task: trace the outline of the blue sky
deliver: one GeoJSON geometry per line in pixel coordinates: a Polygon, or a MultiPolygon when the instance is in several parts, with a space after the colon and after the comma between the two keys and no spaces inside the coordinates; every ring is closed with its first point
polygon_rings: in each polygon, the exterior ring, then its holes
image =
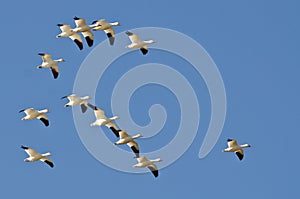
{"type": "MultiPolygon", "coordinates": [[[[0,194],[1,198],[29,197],[34,198],[60,198],[64,197],[83,198],[117,198],[132,191],[135,196],[164,198],[168,197],[180,198],[184,196],[204,198],[215,198],[226,197],[233,192],[236,196],[246,198],[296,198],[300,194],[297,189],[300,163],[297,157],[299,135],[298,124],[300,113],[298,104],[300,100],[299,89],[299,8],[300,4],[297,0],[281,1],[242,1],[238,0],[216,1],[178,1],[169,3],[156,0],[150,1],[123,1],[117,0],[112,2],[86,1],[78,5],[60,1],[44,4],[37,1],[26,2],[6,1],[2,3],[0,15],[3,20],[1,33],[2,43],[2,61],[1,86],[3,108],[1,138],[1,144],[3,151],[0,169],[2,190],[0,194]],[[201,76],[193,74],[189,65],[179,58],[164,52],[154,50],[144,57],[137,51],[131,52],[114,63],[108,75],[116,75],[132,66],[153,62],[166,64],[181,71],[194,85],[201,110],[200,128],[190,148],[174,163],[160,171],[160,176],[155,180],[150,173],[136,174],[120,172],[103,165],[90,154],[81,142],[75,127],[71,109],[63,107],[66,102],[59,97],[72,93],[74,81],[81,63],[92,50],[106,38],[103,32],[95,32],[95,44],[91,49],[84,44],[84,51],[79,51],[75,45],[67,39],[56,39],[55,36],[60,32],[56,24],[63,23],[74,25],[73,16],[85,18],[89,23],[97,19],[105,18],[109,21],[119,21],[122,26],[116,28],[116,33],[142,27],[160,27],[172,29],[184,33],[202,45],[214,60],[223,78],[227,99],[227,114],[223,131],[213,150],[203,159],[198,159],[198,153],[208,126],[210,115],[210,106],[209,95],[201,76]],[[27,145],[41,152],[51,151],[55,168],[51,169],[41,163],[28,163],[22,162],[26,155],[19,146],[27,145]],[[61,73],[58,79],[54,81],[49,71],[35,68],[41,63],[39,52],[51,53],[54,59],[62,57],[67,61],[60,64],[61,73]],[[20,109],[34,107],[38,109],[49,108],[50,127],[46,128],[38,121],[21,121],[22,114],[17,114],[20,109]],[[220,152],[226,145],[226,138],[235,138],[241,143],[249,143],[253,147],[245,150],[244,160],[240,162],[235,155],[220,152]]],[[[145,152],[165,146],[174,135],[180,118],[177,101],[172,93],[156,85],[149,85],[134,94],[130,107],[131,114],[136,123],[144,126],[150,121],[146,115],[151,104],[159,103],[163,105],[169,114],[166,126],[157,135],[139,142],[145,152]]],[[[99,82],[96,103],[110,114],[110,90],[99,82]]],[[[93,122],[93,112],[88,112],[87,117],[93,122]]],[[[115,141],[113,137],[106,131],[109,139],[115,141]]],[[[91,133],[97,133],[95,128],[91,128],[91,133]]]]}

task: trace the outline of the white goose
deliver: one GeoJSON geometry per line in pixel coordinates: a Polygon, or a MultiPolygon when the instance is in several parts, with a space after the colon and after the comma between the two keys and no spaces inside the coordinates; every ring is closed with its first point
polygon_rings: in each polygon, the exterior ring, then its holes
{"type": "Polygon", "coordinates": [[[132,150],[135,154],[137,159],[139,156],[139,148],[138,144],[133,140],[141,137],[143,136],[141,134],[137,134],[137,135],[130,137],[132,136],[129,136],[125,130],[120,130],[119,133],[119,137],[120,137],[119,141],[115,142],[115,145],[127,144],[132,150]]]}
{"type": "Polygon", "coordinates": [[[112,131],[116,136],[117,137],[119,137],[119,132],[117,126],[112,121],[120,118],[118,116],[114,116],[110,118],[106,118],[108,117],[106,116],[104,110],[101,109],[91,104],[88,104],[88,106],[94,110],[94,115],[95,113],[96,121],[90,125],[93,126],[105,126],[111,129],[112,131]]]}
{"type": "Polygon", "coordinates": [[[159,162],[163,161],[159,158],[152,160],[148,160],[145,156],[141,156],[137,158],[138,164],[133,165],[134,168],[143,168],[147,167],[152,172],[155,177],[158,177],[158,169],[156,165],[155,166],[154,162],[159,162]]]}
{"type": "Polygon", "coordinates": [[[44,114],[50,112],[48,109],[40,110],[36,110],[33,108],[27,108],[29,109],[25,109],[18,111],[20,112],[18,113],[23,112],[27,115],[20,120],[29,120],[38,119],[42,121],[45,126],[49,126],[49,120],[47,116],[44,114]]]}
{"type": "Polygon", "coordinates": [[[39,153],[35,150],[31,148],[23,146],[20,147],[25,150],[25,151],[29,156],[29,157],[24,159],[25,162],[34,162],[39,160],[46,163],[47,164],[52,168],[54,167],[54,165],[52,161],[48,158],[46,157],[53,155],[50,152],[42,154],[39,153]]]}
{"type": "Polygon", "coordinates": [[[64,37],[68,37],[74,41],[81,51],[83,48],[83,44],[82,39],[79,34],[78,34],[74,31],[72,29],[70,25],[64,24],[57,24],[58,28],[59,27],[62,32],[55,37],[57,38],[64,37]]]}
{"type": "Polygon", "coordinates": [[[142,41],[138,35],[128,31],[126,31],[126,33],[129,37],[129,39],[130,39],[132,43],[129,45],[125,47],[128,48],[140,49],[143,55],[146,55],[148,52],[148,44],[152,44],[156,42],[152,40],[142,41]]]}
{"type": "Polygon", "coordinates": [[[72,95],[62,97],[61,99],[67,98],[69,101],[68,103],[64,105],[65,107],[74,106],[80,105],[81,107],[82,113],[85,113],[87,109],[88,105],[88,101],[90,98],[90,96],[79,97],[74,94],[70,94],[72,95]]]}
{"type": "Polygon", "coordinates": [[[94,25],[90,25],[92,26],[87,25],[85,20],[81,18],[79,18],[75,16],[73,19],[75,20],[76,28],[73,29],[74,32],[81,32],[85,38],[88,45],[90,48],[93,44],[94,36],[92,32],[91,31],[92,28],[96,26],[94,25]]]}
{"type": "Polygon", "coordinates": [[[114,44],[115,36],[115,32],[113,28],[113,26],[120,26],[120,23],[119,22],[115,22],[109,23],[104,19],[99,19],[101,20],[97,20],[92,23],[92,24],[96,26],[92,29],[95,30],[103,30],[106,34],[109,40],[111,46],[112,45],[114,44]]]}
{"type": "Polygon", "coordinates": [[[41,56],[43,61],[41,65],[37,66],[37,68],[50,68],[51,71],[53,75],[54,79],[56,79],[58,77],[59,73],[59,67],[57,65],[58,62],[65,62],[62,58],[54,60],[52,58],[50,54],[41,53],[37,54],[41,56]]]}
{"type": "Polygon", "coordinates": [[[239,160],[242,160],[244,156],[244,152],[242,148],[247,148],[251,146],[248,144],[238,145],[236,140],[228,139],[227,142],[228,148],[224,149],[223,152],[233,152],[238,156],[239,160]]]}

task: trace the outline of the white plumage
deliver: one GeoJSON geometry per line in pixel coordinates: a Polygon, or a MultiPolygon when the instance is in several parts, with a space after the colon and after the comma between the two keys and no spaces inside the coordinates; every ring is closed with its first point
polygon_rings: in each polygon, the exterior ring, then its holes
{"type": "Polygon", "coordinates": [[[136,139],[142,137],[141,133],[136,135],[131,137],[132,136],[129,136],[125,130],[121,130],[120,129],[119,134],[120,139],[116,142],[115,141],[115,145],[127,144],[132,150],[135,154],[138,159],[139,155],[139,148],[138,143],[134,141],[136,139]]]}
{"type": "Polygon", "coordinates": [[[92,23],[95,27],[94,26],[93,30],[103,30],[106,34],[109,40],[110,45],[113,45],[115,40],[115,32],[113,28],[113,26],[120,26],[120,24],[119,22],[115,22],[109,23],[104,19],[99,19],[101,20],[97,20],[92,23]]]}
{"type": "Polygon", "coordinates": [[[44,114],[49,112],[49,110],[48,109],[40,110],[36,110],[33,108],[27,108],[29,109],[25,109],[18,111],[20,112],[18,113],[23,112],[27,115],[20,120],[30,120],[37,119],[41,120],[44,124],[45,126],[49,126],[49,120],[47,116],[44,114]]]}
{"type": "Polygon", "coordinates": [[[140,39],[140,37],[138,35],[128,31],[126,31],[126,33],[131,41],[132,42],[131,44],[126,46],[126,48],[140,49],[143,55],[146,55],[148,52],[148,44],[152,44],[156,42],[152,40],[150,40],[144,41],[140,39]]]}
{"type": "Polygon", "coordinates": [[[137,158],[136,158],[138,162],[138,163],[132,166],[135,168],[143,168],[147,167],[152,173],[155,177],[158,177],[158,169],[156,165],[155,166],[154,162],[158,162],[163,161],[159,158],[152,160],[148,160],[145,156],[141,156],[137,158]]]}
{"type": "Polygon", "coordinates": [[[41,154],[39,153],[35,150],[31,148],[23,146],[20,147],[25,150],[25,151],[29,156],[29,157],[24,159],[25,162],[34,162],[39,160],[46,163],[47,164],[52,168],[54,167],[54,165],[52,161],[48,158],[47,157],[52,155],[52,154],[48,152],[48,153],[41,154]]]}
{"type": "Polygon", "coordinates": [[[94,37],[93,33],[91,31],[92,28],[96,26],[94,25],[90,25],[92,26],[87,25],[85,19],[81,18],[79,18],[75,16],[74,18],[76,26],[77,27],[72,30],[75,32],[81,32],[84,37],[85,38],[88,45],[90,48],[93,45],[94,37]]]}
{"type": "Polygon", "coordinates": [[[234,152],[237,156],[240,159],[238,160],[242,160],[244,156],[244,152],[242,148],[246,148],[251,146],[248,144],[238,145],[237,141],[232,139],[228,139],[227,142],[228,148],[224,149],[223,152],[234,152]]]}
{"type": "Polygon", "coordinates": [[[59,27],[62,32],[55,37],[57,38],[64,37],[68,37],[74,41],[81,51],[83,48],[83,44],[82,39],[79,34],[78,34],[74,31],[72,29],[70,25],[64,24],[57,24],[58,28],[59,27]]]}
{"type": "Polygon", "coordinates": [[[52,58],[50,54],[42,53],[37,54],[40,55],[42,58],[42,62],[43,60],[42,64],[37,67],[38,68],[50,68],[50,69],[52,73],[55,80],[58,77],[59,73],[59,67],[57,65],[58,62],[64,62],[64,60],[62,58],[54,60],[52,58]]]}
{"type": "Polygon", "coordinates": [[[64,105],[65,107],[74,106],[80,105],[81,107],[82,113],[85,113],[87,109],[88,105],[88,101],[90,98],[90,96],[78,97],[78,96],[74,94],[70,94],[72,95],[65,96],[60,99],[62,99],[66,98],[70,101],[68,103],[64,105]]]}

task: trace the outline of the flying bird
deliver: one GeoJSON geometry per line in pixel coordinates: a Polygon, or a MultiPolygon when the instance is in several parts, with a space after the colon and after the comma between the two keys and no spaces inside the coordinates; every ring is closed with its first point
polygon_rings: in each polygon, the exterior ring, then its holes
{"type": "Polygon", "coordinates": [[[54,79],[56,79],[58,77],[59,73],[59,67],[57,65],[58,62],[65,62],[62,58],[54,60],[52,58],[50,54],[42,53],[37,54],[40,55],[42,58],[42,62],[43,60],[42,64],[37,67],[38,68],[50,68],[51,71],[53,75],[54,79]]]}
{"type": "Polygon", "coordinates": [[[133,141],[136,139],[142,137],[141,133],[136,135],[131,137],[132,136],[129,136],[125,130],[120,130],[119,133],[119,137],[120,137],[119,141],[115,142],[115,145],[127,144],[132,150],[135,154],[137,159],[139,156],[139,147],[137,143],[137,142],[133,141]]]}
{"type": "Polygon", "coordinates": [[[40,110],[36,110],[33,108],[27,108],[29,109],[25,109],[18,111],[20,112],[18,113],[23,112],[27,115],[20,120],[29,120],[38,119],[42,121],[45,126],[49,126],[49,120],[47,116],[44,114],[49,112],[49,110],[48,109],[40,110]]]}
{"type": "Polygon", "coordinates": [[[91,29],[95,27],[95,25],[90,25],[92,26],[87,25],[85,19],[81,18],[79,18],[75,16],[73,19],[75,20],[76,28],[73,29],[74,32],[81,32],[83,36],[84,36],[89,47],[91,47],[93,45],[94,37],[93,32],[92,34],[91,29]]]}
{"type": "Polygon", "coordinates": [[[90,98],[90,96],[79,97],[74,94],[70,94],[72,95],[65,96],[60,99],[62,99],[66,98],[70,101],[68,103],[64,105],[65,107],[74,106],[80,105],[81,107],[82,113],[85,113],[87,111],[88,105],[88,101],[90,98]]]}
{"type": "Polygon", "coordinates": [[[34,162],[39,160],[47,164],[52,168],[54,167],[54,165],[52,161],[48,158],[46,157],[53,155],[49,152],[42,154],[39,153],[35,150],[31,148],[25,146],[21,146],[21,148],[25,150],[25,151],[29,156],[29,157],[24,159],[25,162],[34,162]]]}
{"type": "Polygon", "coordinates": [[[104,19],[99,19],[101,20],[96,20],[92,23],[95,27],[94,26],[93,30],[103,30],[106,34],[109,40],[110,45],[113,45],[115,40],[115,32],[113,28],[113,26],[120,26],[120,24],[119,22],[115,22],[109,23],[104,19]]]}
{"type": "Polygon", "coordinates": [[[244,152],[242,148],[247,148],[251,146],[248,144],[238,145],[237,141],[232,139],[228,139],[227,142],[228,148],[224,149],[223,152],[234,152],[237,156],[240,159],[238,160],[242,160],[244,156],[244,152]]]}
{"type": "Polygon", "coordinates": [[[140,49],[143,55],[146,55],[148,52],[148,44],[152,44],[156,42],[152,40],[142,41],[138,35],[128,31],[126,31],[126,33],[129,37],[129,39],[130,39],[132,43],[131,44],[126,46],[126,48],[129,48],[140,49]]]}
{"type": "Polygon", "coordinates": [[[74,41],[81,51],[83,48],[83,44],[82,39],[79,34],[78,34],[74,31],[72,29],[70,25],[64,24],[57,24],[58,28],[59,27],[62,32],[55,37],[57,38],[64,37],[68,37],[74,41]]]}
{"type": "Polygon", "coordinates": [[[152,173],[155,177],[158,177],[158,169],[156,165],[155,166],[154,162],[159,162],[163,161],[159,158],[152,160],[148,160],[145,156],[141,156],[137,158],[136,158],[138,162],[139,163],[132,166],[135,168],[143,168],[147,167],[152,173]]]}
{"type": "Polygon", "coordinates": [[[117,126],[112,121],[120,118],[117,116],[115,116],[108,118],[107,117],[105,114],[104,110],[101,109],[91,104],[88,104],[88,106],[94,110],[94,115],[95,113],[96,121],[90,125],[93,126],[105,126],[111,129],[112,131],[116,136],[117,137],[119,137],[119,134],[117,126]]]}

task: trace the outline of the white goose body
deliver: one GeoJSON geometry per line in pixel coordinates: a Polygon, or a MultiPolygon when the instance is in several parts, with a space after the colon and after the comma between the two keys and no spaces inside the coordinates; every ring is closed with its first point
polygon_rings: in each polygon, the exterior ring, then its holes
{"type": "Polygon", "coordinates": [[[113,28],[113,26],[120,26],[120,24],[119,22],[115,22],[109,23],[104,19],[99,19],[101,20],[97,20],[92,23],[94,25],[93,30],[103,30],[106,34],[109,40],[110,45],[112,45],[114,44],[115,36],[115,32],[113,28]]]}
{"type": "Polygon", "coordinates": [[[56,25],[60,28],[62,32],[55,37],[57,38],[64,37],[68,37],[74,41],[80,50],[84,49],[83,48],[83,44],[82,39],[79,34],[78,34],[74,31],[72,29],[70,25],[64,24],[58,24],[56,25]]]}
{"type": "Polygon", "coordinates": [[[96,121],[90,125],[93,126],[104,126],[109,125],[108,128],[111,124],[110,123],[114,120],[119,119],[119,117],[118,116],[114,116],[110,118],[106,118],[108,117],[106,116],[104,110],[101,109],[93,105],[89,104],[87,105],[92,108],[94,111],[94,115],[95,113],[96,121]]]}
{"type": "Polygon", "coordinates": [[[143,168],[147,167],[152,172],[155,177],[158,177],[158,169],[156,165],[155,166],[154,162],[159,162],[163,161],[159,158],[152,160],[148,160],[145,156],[141,156],[137,158],[138,163],[132,166],[135,168],[143,168]]]}
{"type": "Polygon", "coordinates": [[[75,32],[81,32],[82,34],[85,38],[89,47],[91,47],[93,44],[94,36],[92,32],[91,33],[91,29],[95,27],[95,25],[90,25],[92,26],[87,25],[85,20],[81,18],[75,17],[74,18],[76,26],[77,27],[72,30],[75,32]]]}
{"type": "Polygon", "coordinates": [[[20,112],[18,113],[23,112],[27,115],[20,120],[30,120],[37,119],[41,120],[44,124],[45,126],[49,126],[49,120],[47,116],[44,114],[49,112],[49,110],[48,109],[40,110],[36,110],[33,108],[27,108],[29,109],[25,109],[18,111],[20,112]]]}
{"type": "Polygon", "coordinates": [[[138,35],[128,31],[126,31],[126,33],[129,37],[129,39],[130,39],[132,43],[131,44],[126,46],[126,48],[140,49],[143,55],[146,55],[148,52],[148,44],[152,44],[156,42],[152,40],[150,40],[144,41],[140,39],[140,37],[138,35]]]}
{"type": "Polygon", "coordinates": [[[42,61],[43,61],[41,65],[37,66],[37,68],[50,68],[51,71],[53,75],[54,79],[56,79],[58,77],[59,73],[59,67],[57,65],[58,62],[64,62],[64,60],[62,58],[54,60],[52,58],[50,54],[42,53],[37,54],[40,55],[42,57],[42,61]]]}
{"type": "Polygon", "coordinates": [[[29,156],[29,157],[24,159],[25,162],[34,162],[39,160],[46,163],[47,164],[52,168],[54,167],[54,165],[52,161],[48,158],[47,157],[52,155],[52,154],[48,152],[48,153],[41,154],[39,153],[35,150],[31,148],[23,146],[20,147],[25,150],[25,151],[29,156]]]}
{"type": "Polygon", "coordinates": [[[244,156],[244,153],[243,148],[245,148],[252,147],[248,144],[238,145],[237,141],[232,139],[228,139],[227,142],[228,148],[224,149],[223,152],[234,152],[237,156],[240,159],[238,160],[242,160],[244,156]]]}
{"type": "Polygon", "coordinates": [[[80,105],[81,107],[82,112],[85,113],[87,109],[88,105],[88,101],[90,98],[90,96],[79,97],[74,94],[70,94],[72,95],[62,97],[61,99],[67,98],[69,101],[68,103],[64,105],[65,107],[74,106],[80,105]]]}
{"type": "Polygon", "coordinates": [[[137,143],[137,142],[133,141],[136,139],[142,137],[141,133],[136,135],[131,137],[132,136],[129,136],[125,130],[121,130],[120,129],[119,134],[120,139],[116,142],[115,141],[115,145],[119,145],[126,144],[130,147],[135,154],[138,159],[139,155],[139,147],[137,143]]]}

